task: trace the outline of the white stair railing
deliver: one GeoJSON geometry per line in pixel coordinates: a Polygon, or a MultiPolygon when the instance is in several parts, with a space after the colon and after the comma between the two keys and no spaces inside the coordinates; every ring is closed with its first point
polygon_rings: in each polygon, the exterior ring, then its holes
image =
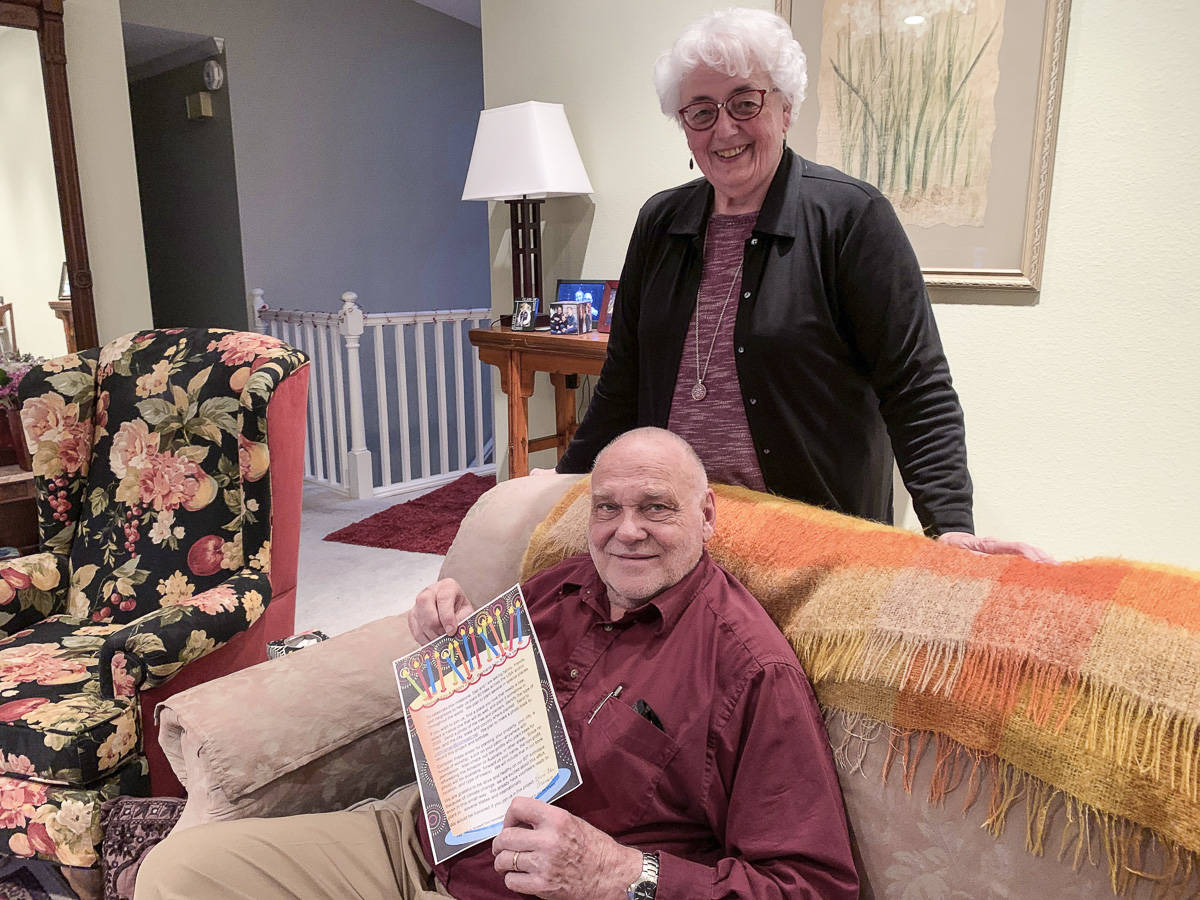
{"type": "Polygon", "coordinates": [[[468,472],[495,472],[494,441],[491,432],[491,386],[489,373],[464,335],[469,328],[488,325],[491,311],[484,308],[412,312],[364,313],[352,291],[343,294],[338,312],[270,309],[262,288],[251,291],[259,329],[305,351],[311,359],[305,468],[306,480],[338,489],[356,498],[393,495],[434,487],[468,472]],[[364,405],[363,349],[370,346],[374,405],[364,405]],[[373,476],[375,455],[379,455],[379,479],[373,476]],[[431,374],[436,394],[429,392],[431,374]],[[431,342],[433,367],[429,371],[431,342]]]}

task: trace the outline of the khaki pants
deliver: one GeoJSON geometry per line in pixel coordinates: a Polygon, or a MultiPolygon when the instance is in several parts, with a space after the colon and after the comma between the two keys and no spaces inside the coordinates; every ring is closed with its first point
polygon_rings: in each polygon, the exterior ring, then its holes
{"type": "Polygon", "coordinates": [[[147,856],[137,875],[135,900],[176,900],[180,898],[220,898],[320,900],[324,898],[363,898],[367,900],[431,900],[450,896],[440,888],[423,856],[415,824],[422,808],[415,784],[373,809],[265,819],[248,819],[198,826],[169,836],[147,856]]]}

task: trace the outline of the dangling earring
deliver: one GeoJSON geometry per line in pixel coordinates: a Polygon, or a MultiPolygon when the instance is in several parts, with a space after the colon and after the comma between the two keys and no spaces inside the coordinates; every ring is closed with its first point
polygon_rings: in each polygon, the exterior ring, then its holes
{"type": "Polygon", "coordinates": [[[688,166],[689,170],[693,170],[694,168],[694,158],[689,157],[689,161],[688,166]]]}

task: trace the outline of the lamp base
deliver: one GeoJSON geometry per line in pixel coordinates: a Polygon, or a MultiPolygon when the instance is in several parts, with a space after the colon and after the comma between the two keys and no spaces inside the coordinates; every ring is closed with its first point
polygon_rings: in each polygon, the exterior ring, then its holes
{"type": "Polygon", "coordinates": [[[506,201],[510,208],[510,215],[513,281],[513,300],[533,297],[542,300],[541,236],[540,206],[545,200],[539,199],[520,198],[506,201]]]}

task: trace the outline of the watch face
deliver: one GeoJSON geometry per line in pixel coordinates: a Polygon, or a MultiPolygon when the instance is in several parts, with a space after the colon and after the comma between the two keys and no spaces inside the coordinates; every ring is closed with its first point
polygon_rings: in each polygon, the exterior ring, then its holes
{"type": "Polygon", "coordinates": [[[632,900],[655,900],[656,892],[656,883],[648,881],[644,881],[638,883],[629,895],[632,900]]]}

